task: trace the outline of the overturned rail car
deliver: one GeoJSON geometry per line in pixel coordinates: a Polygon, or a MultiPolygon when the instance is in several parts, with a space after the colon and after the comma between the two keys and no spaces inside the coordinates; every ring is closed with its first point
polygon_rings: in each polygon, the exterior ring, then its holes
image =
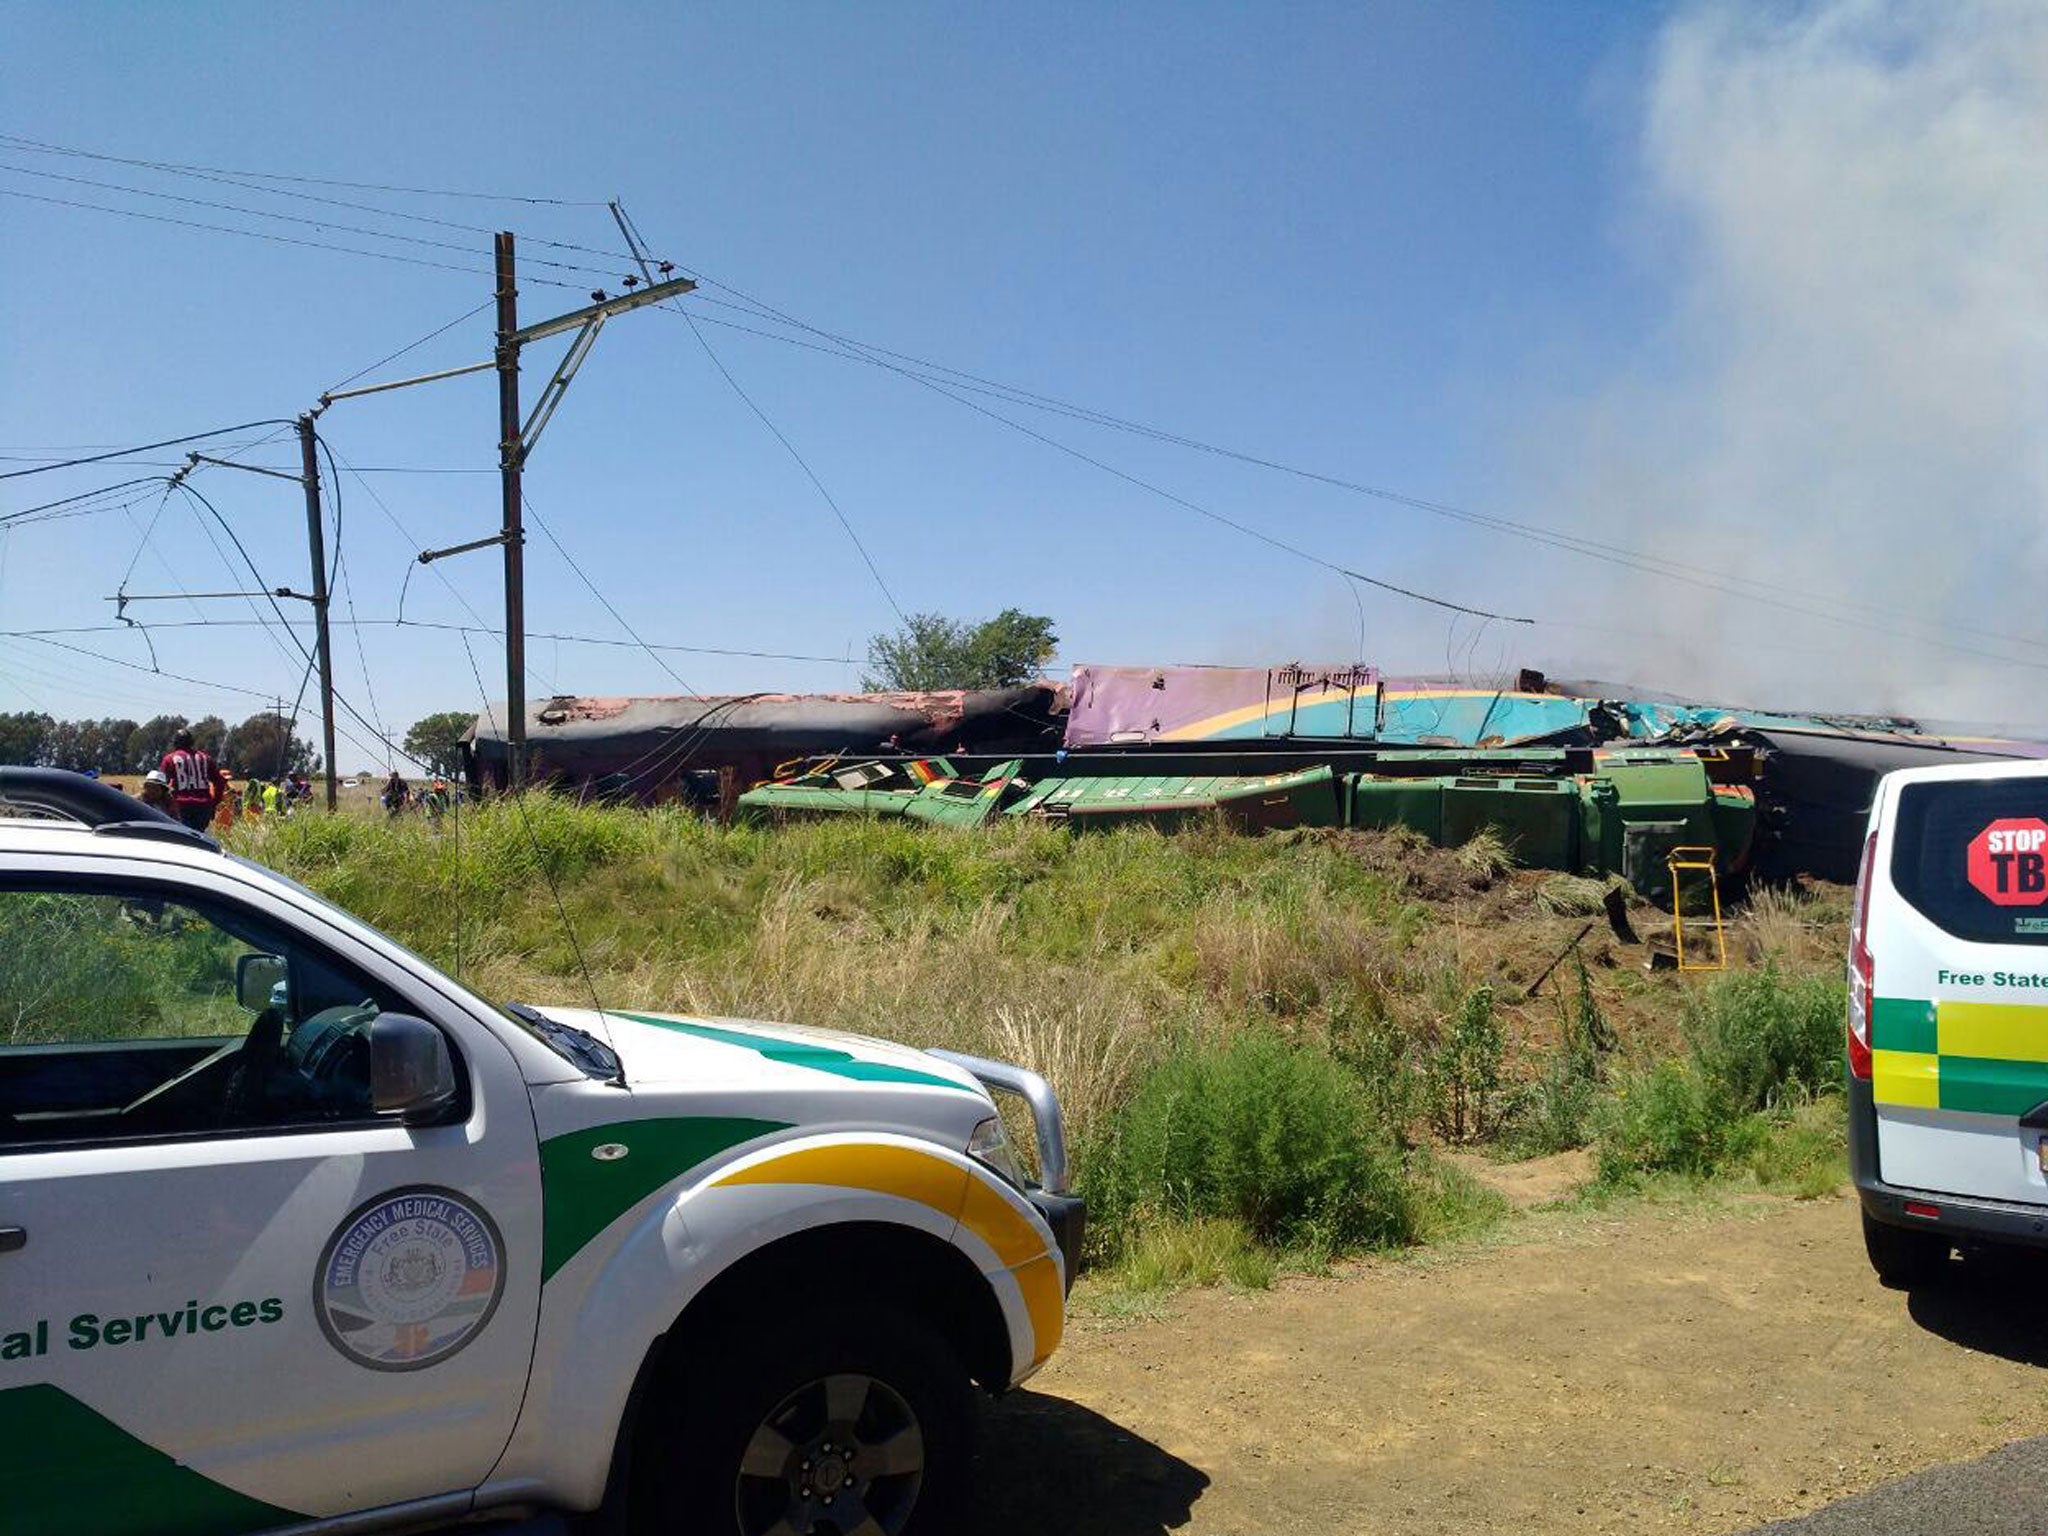
{"type": "Polygon", "coordinates": [[[1445,768],[1442,754],[1384,754],[1367,770],[1341,771],[1325,763],[1268,772],[1113,772],[1069,771],[1067,761],[1014,759],[976,767],[944,759],[892,763],[820,764],[788,779],[756,786],[738,799],[742,818],[767,822],[838,815],[896,816],[950,825],[979,825],[1005,818],[1058,822],[1079,831],[1137,824],[1169,829],[1208,815],[1248,831],[1301,827],[1409,828],[1442,845],[1457,845],[1491,828],[1524,866],[1623,878],[1649,896],[1668,891],[1668,860],[1676,848],[1708,848],[1723,875],[1739,876],[1750,868],[1756,833],[1756,796],[1747,784],[1714,784],[1701,757],[1688,752],[1553,753],[1547,761],[1494,764],[1466,759],[1460,772],[1401,771],[1445,768]]]}
{"type": "MultiPolygon", "coordinates": [[[[751,816],[869,814],[961,825],[1014,814],[1087,828],[1137,820],[1162,826],[1213,813],[1249,828],[1294,825],[1406,825],[1448,844],[1493,825],[1534,865],[1620,875],[1654,886],[1666,849],[1679,834],[1715,848],[1725,869],[1851,880],[1875,783],[1893,767],[2048,755],[2042,742],[1945,730],[1890,716],[1796,713],[1691,701],[1612,682],[1556,681],[1526,669],[1492,688],[1461,679],[1384,676],[1371,666],[1290,664],[1274,668],[1075,666],[1071,682],[1001,690],[899,694],[756,694],[697,697],[555,697],[530,706],[526,730],[529,779],[580,794],[654,802],[683,796],[751,816]]],[[[505,783],[509,752],[500,708],[481,717],[466,742],[470,777],[482,789],[505,783]]]]}

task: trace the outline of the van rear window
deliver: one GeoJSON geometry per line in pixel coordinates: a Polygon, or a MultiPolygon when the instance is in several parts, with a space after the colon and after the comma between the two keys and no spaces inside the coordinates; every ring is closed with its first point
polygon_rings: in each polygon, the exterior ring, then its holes
{"type": "Polygon", "coordinates": [[[2048,945],[2048,776],[2007,779],[1938,781],[1908,785],[1901,792],[1891,864],[1892,881],[1902,898],[1949,935],[1972,942],[2048,945]]]}

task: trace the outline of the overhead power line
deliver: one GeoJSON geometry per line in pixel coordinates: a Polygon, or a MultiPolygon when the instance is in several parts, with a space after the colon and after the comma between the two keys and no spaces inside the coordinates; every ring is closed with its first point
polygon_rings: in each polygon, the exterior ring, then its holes
{"type": "MultiPolygon", "coordinates": [[[[169,162],[135,159],[43,144],[0,134],[0,147],[13,151],[61,155],[103,163],[117,164],[256,192],[262,195],[327,206],[332,206],[404,221],[486,235],[495,233],[495,227],[346,199],[304,192],[247,178],[256,173],[216,172],[169,162]]],[[[519,238],[524,242],[603,257],[612,262],[630,262],[630,257],[614,251],[522,233],[519,238]]]]}
{"type": "MultiPolygon", "coordinates": [[[[1020,430],[1028,430],[954,392],[984,395],[1258,467],[1437,515],[1630,570],[1771,607],[1814,620],[1881,634],[1909,634],[1939,648],[1993,662],[2036,668],[2040,664],[1939,638],[1939,631],[2033,649],[2048,649],[2048,639],[1993,631],[1949,621],[1935,626],[1902,627],[1893,616],[1871,622],[1829,608],[1890,616],[1891,609],[1852,599],[1817,599],[1805,589],[1734,574],[1335,476],[1195,439],[870,344],[816,327],[700,272],[692,273],[700,282],[735,295],[754,307],[724,306],[796,328],[832,344],[825,345],[700,314],[695,319],[902,375],[1020,430]]],[[[699,294],[692,297],[711,305],[724,302],[699,294]]]]}
{"type": "MultiPolygon", "coordinates": [[[[742,386],[697,327],[694,316],[672,300],[667,307],[683,317],[707,357],[731,389],[781,445],[823,499],[843,529],[884,598],[901,623],[910,622],[847,514],[796,446],[742,386]]],[[[635,257],[650,284],[655,280],[644,253],[646,243],[620,202],[611,205],[615,219],[634,250],[635,257]]]]}
{"type": "MultiPolygon", "coordinates": [[[[858,666],[866,664],[857,658],[771,650],[655,642],[643,639],[556,632],[529,632],[530,639],[599,647],[727,657],[805,662],[841,666],[858,666]]],[[[132,625],[106,624],[0,630],[0,639],[129,633],[140,627],[151,631],[264,627],[269,621],[250,619],[161,620],[132,625]]],[[[480,623],[466,625],[434,620],[383,617],[361,618],[331,618],[335,627],[420,629],[502,638],[502,630],[480,623]]]]}
{"type": "Polygon", "coordinates": [[[326,389],[322,394],[331,394],[413,351],[493,306],[495,299],[486,299],[460,315],[429,332],[425,335],[349,375],[326,389]]]}
{"type": "MultiPolygon", "coordinates": [[[[459,273],[472,277],[490,277],[489,270],[392,252],[368,250],[266,231],[261,231],[100,204],[0,187],[0,196],[14,198],[267,241],[459,273]]],[[[543,277],[525,277],[527,283],[575,290],[582,285],[543,277]]]]}
{"type": "MultiPolygon", "coordinates": [[[[461,253],[472,252],[474,246],[441,239],[381,230],[375,228],[207,199],[0,163],[0,172],[32,177],[198,207],[365,237],[388,240],[461,253]]],[[[531,264],[603,277],[610,276],[613,269],[543,258],[533,258],[531,264]]]]}
{"type": "Polygon", "coordinates": [[[0,138],[20,147],[57,154],[138,165],[161,170],[236,176],[295,184],[332,186],[347,189],[496,202],[574,208],[595,208],[607,206],[603,200],[572,200],[531,195],[491,193],[387,184],[318,177],[303,174],[218,168],[171,162],[134,160],[57,145],[19,135],[0,134],[0,138]]]}
{"type": "Polygon", "coordinates": [[[0,473],[1,481],[102,462],[120,457],[217,437],[265,426],[290,426],[294,424],[276,417],[172,438],[44,464],[31,468],[0,473]]]}

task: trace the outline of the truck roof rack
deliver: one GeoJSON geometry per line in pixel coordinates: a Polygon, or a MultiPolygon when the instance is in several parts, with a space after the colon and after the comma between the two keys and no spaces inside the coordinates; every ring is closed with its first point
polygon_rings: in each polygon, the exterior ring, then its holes
{"type": "Polygon", "coordinates": [[[185,825],[155,808],[100,780],[62,769],[0,766],[0,806],[12,805],[56,815],[85,825],[97,834],[186,842],[217,851],[218,841],[185,825]]]}

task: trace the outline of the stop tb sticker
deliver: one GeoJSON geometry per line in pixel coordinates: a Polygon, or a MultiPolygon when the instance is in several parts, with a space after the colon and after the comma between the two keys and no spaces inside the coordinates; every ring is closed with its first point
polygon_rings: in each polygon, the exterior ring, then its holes
{"type": "Polygon", "coordinates": [[[1966,875],[1971,885],[1990,901],[2001,906],[2040,905],[2048,901],[2048,822],[2030,816],[1996,819],[1968,843],[1966,875]]]}

